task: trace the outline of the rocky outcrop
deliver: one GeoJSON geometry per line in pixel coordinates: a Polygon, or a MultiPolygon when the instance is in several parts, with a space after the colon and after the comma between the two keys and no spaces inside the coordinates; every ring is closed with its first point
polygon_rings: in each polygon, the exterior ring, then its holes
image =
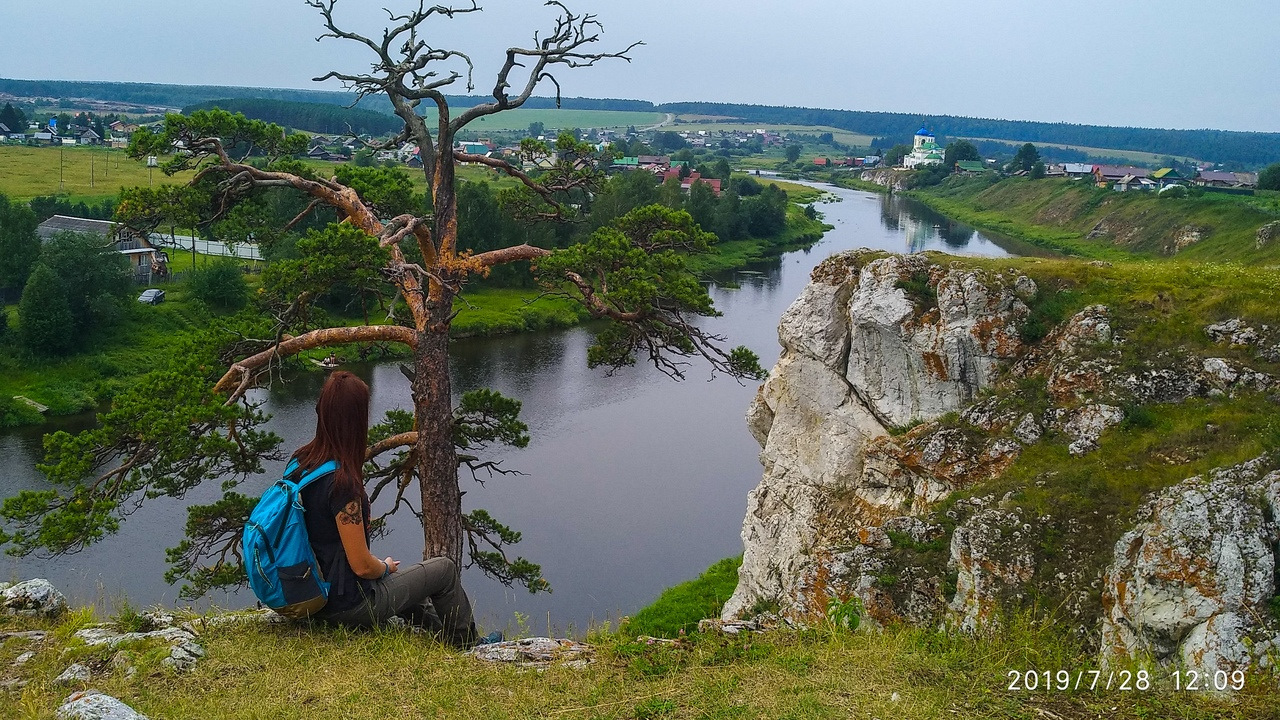
{"type": "MultiPolygon", "coordinates": [[[[865,251],[835,255],[816,268],[809,286],[783,316],[778,330],[783,353],[748,409],[748,426],[760,445],[764,476],[750,494],[743,526],[744,556],[736,591],[724,607],[720,626],[742,627],[765,617],[804,623],[855,597],[869,622],[906,622],[975,630],[1050,599],[1057,619],[1107,659],[1148,657],[1205,671],[1270,664],[1280,655],[1275,613],[1279,551],[1280,457],[1198,476],[1143,497],[1111,498],[1093,472],[1134,472],[1136,488],[1163,475],[1144,468],[1175,466],[1202,459],[1228,434],[1212,423],[1182,431],[1190,446],[1158,436],[1151,405],[1202,399],[1201,409],[1247,395],[1241,408],[1251,412],[1280,386],[1271,363],[1280,362],[1280,333],[1273,327],[1231,318],[1205,327],[1206,342],[1152,345],[1135,330],[1132,307],[1085,306],[1050,327],[1036,326],[1029,305],[1043,308],[1042,286],[1018,272],[941,263],[929,255],[895,256],[865,251]],[[1137,457],[1100,453],[1119,438],[1155,443],[1137,457]],[[1009,473],[1021,456],[1030,464],[1009,473]]],[[[1168,317],[1168,298],[1158,296],[1137,309],[1168,317]]],[[[1256,431],[1238,426],[1230,438],[1256,431]]],[[[1062,282],[1049,273],[1039,284],[1062,282]]]]}
{"type": "Polygon", "coordinates": [[[879,168],[863,171],[860,176],[861,180],[885,187],[893,191],[900,191],[908,189],[910,172],[891,168],[879,168]]]}
{"type": "Polygon", "coordinates": [[[1280,536],[1275,519],[1280,511],[1280,472],[1264,472],[1271,465],[1265,457],[1255,461],[1186,480],[1159,493],[1140,511],[1137,525],[1118,541],[1103,584],[1102,650],[1104,658],[1151,658],[1163,664],[1176,664],[1207,677],[1220,670],[1231,672],[1265,660],[1280,644],[1280,634],[1270,604],[1277,593],[1276,580],[1280,536]]]}
{"type": "MultiPolygon", "coordinates": [[[[1020,346],[1017,328],[1029,312],[1015,291],[1016,276],[985,276],[976,270],[940,268],[924,256],[884,257],[867,251],[835,255],[814,271],[814,281],[784,314],[778,330],[784,353],[748,410],[748,426],[762,446],[763,481],[749,495],[743,534],[745,553],[737,591],[725,607],[724,618],[733,618],[758,604],[782,601],[793,606],[814,566],[814,540],[849,523],[878,521],[900,513],[901,507],[938,502],[965,478],[921,471],[930,466],[955,466],[954,457],[974,451],[964,436],[892,439],[889,428],[937,417],[965,406],[995,379],[1000,367],[1016,356],[1020,346]],[[845,519],[835,527],[826,521],[834,516],[845,519]]],[[[1008,450],[977,448],[973,465],[977,473],[996,457],[1007,458],[1008,450]]]]}
{"type": "Polygon", "coordinates": [[[1280,238],[1280,221],[1273,221],[1260,228],[1256,234],[1255,250],[1260,250],[1264,248],[1279,236],[1280,238]]]}

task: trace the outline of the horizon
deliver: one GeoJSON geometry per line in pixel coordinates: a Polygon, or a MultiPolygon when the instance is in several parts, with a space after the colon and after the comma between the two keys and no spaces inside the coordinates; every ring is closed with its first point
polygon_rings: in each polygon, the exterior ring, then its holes
{"type": "MultiPolygon", "coordinates": [[[[1280,57],[1270,51],[1269,29],[1280,26],[1280,4],[1249,0],[1227,4],[1115,3],[1104,0],[1026,4],[1017,0],[992,0],[973,7],[934,0],[899,3],[811,0],[782,12],[762,0],[707,0],[694,4],[665,0],[581,0],[570,4],[577,10],[597,13],[605,28],[599,48],[612,51],[640,39],[630,62],[610,62],[560,75],[564,95],[579,97],[645,97],[658,104],[691,97],[698,101],[1066,123],[1117,127],[1280,133],[1280,97],[1259,90],[1258,79],[1280,75],[1280,57]]],[[[198,7],[147,0],[120,0],[107,11],[84,0],[71,0],[54,24],[39,5],[11,7],[0,30],[0,68],[17,77],[52,75],[97,82],[124,77],[145,83],[336,90],[336,84],[308,82],[331,69],[358,69],[367,66],[369,49],[351,42],[315,41],[322,29],[319,16],[298,0],[223,0],[215,27],[198,7]],[[218,29],[182,34],[179,49],[170,41],[175,28],[218,29]],[[57,29],[58,52],[49,52],[49,34],[57,29]],[[121,38],[134,40],[121,52],[121,38]]],[[[476,93],[486,94],[506,47],[523,44],[550,20],[550,10],[524,2],[495,3],[479,15],[433,20],[429,37],[450,39],[432,44],[466,50],[475,61],[476,93]]],[[[336,18],[344,28],[372,34],[385,26],[386,14],[374,6],[340,1],[336,18]]],[[[466,95],[462,81],[450,91],[466,95]]]]}
{"type": "MultiPolygon", "coordinates": [[[[562,95],[561,100],[617,100],[649,103],[658,111],[664,106],[688,103],[706,103],[730,105],[744,105],[758,107],[774,107],[892,114],[919,117],[926,120],[931,117],[946,117],[1021,123],[1042,123],[1092,127],[1127,128],[1146,130],[1207,131],[1280,135],[1280,130],[1243,130],[1209,126],[1199,127],[1178,127],[1106,124],[1091,122],[1076,122],[1061,120],[1041,120],[1017,117],[1001,117],[994,115],[964,115],[952,113],[933,113],[871,108],[845,108],[830,106],[773,104],[738,101],[671,100],[660,102],[643,98],[615,96],[562,95]]],[[[226,88],[244,90],[281,90],[324,93],[351,96],[350,92],[330,87],[304,87],[249,85],[210,83],[173,83],[121,80],[96,80],[57,78],[34,78],[0,77],[0,81],[91,83],[155,86],[226,88]]],[[[479,94],[445,93],[450,98],[464,97],[482,99],[492,96],[479,94]]],[[[556,96],[535,94],[530,99],[552,100],[556,96]]],[[[365,109],[390,115],[384,111],[356,105],[365,109]]]]}

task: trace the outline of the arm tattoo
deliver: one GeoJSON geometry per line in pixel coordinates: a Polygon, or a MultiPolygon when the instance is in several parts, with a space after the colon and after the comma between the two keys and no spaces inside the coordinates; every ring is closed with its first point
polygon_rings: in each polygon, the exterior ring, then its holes
{"type": "Polygon", "coordinates": [[[337,517],[340,524],[359,525],[363,523],[362,510],[361,503],[357,500],[351,500],[339,513],[337,517]]]}

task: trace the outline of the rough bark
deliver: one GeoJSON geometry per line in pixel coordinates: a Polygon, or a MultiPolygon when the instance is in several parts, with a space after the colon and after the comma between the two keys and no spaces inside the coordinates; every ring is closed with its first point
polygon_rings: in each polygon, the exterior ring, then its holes
{"type": "Polygon", "coordinates": [[[430,330],[420,333],[415,356],[416,373],[412,385],[415,412],[417,468],[420,488],[425,559],[438,556],[447,557],[461,564],[463,541],[461,498],[457,470],[458,462],[452,436],[451,384],[450,383],[447,325],[443,330],[430,330]]]}

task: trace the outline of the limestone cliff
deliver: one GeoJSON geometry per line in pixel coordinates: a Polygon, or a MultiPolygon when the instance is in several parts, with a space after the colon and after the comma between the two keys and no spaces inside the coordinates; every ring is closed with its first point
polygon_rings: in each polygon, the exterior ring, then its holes
{"type": "Polygon", "coordinates": [[[1141,319],[1146,311],[1184,325],[1145,303],[1089,304],[1069,285],[1080,278],[1039,272],[1035,260],[1006,264],[858,251],[836,255],[821,264],[778,326],[783,353],[748,410],[748,426],[762,448],[763,479],[748,497],[739,585],[722,612],[726,621],[772,609],[797,617],[821,616],[832,598],[859,597],[873,621],[945,622],[971,630],[1045,602],[1107,657],[1140,655],[1212,670],[1263,662],[1277,640],[1271,609],[1276,592],[1280,459],[1269,456],[1178,483],[1177,466],[1192,467],[1229,438],[1245,453],[1258,443],[1207,422],[1194,442],[1163,441],[1150,407],[1182,419],[1186,402],[1206,418],[1266,415],[1276,381],[1266,370],[1280,358],[1275,328],[1254,329],[1236,318],[1200,330],[1200,352],[1141,319]],[[1140,455],[1113,472],[1105,446],[1116,433],[1127,433],[1140,455]],[[1080,306],[1060,319],[1047,316],[1066,299],[1080,306]]]}
{"type": "Polygon", "coordinates": [[[859,177],[863,180],[889,189],[893,191],[900,191],[908,189],[911,172],[892,168],[877,168],[863,171],[859,177]]]}

